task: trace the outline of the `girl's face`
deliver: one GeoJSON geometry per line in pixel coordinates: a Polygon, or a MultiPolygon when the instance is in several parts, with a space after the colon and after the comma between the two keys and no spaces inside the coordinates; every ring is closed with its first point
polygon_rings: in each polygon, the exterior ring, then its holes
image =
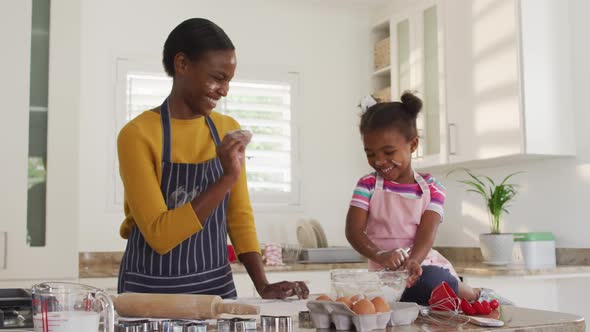
{"type": "Polygon", "coordinates": [[[411,164],[411,158],[418,145],[418,138],[416,137],[409,141],[397,130],[390,128],[384,128],[365,133],[362,136],[367,159],[370,165],[385,179],[400,183],[413,183],[414,179],[411,164]]]}
{"type": "Polygon", "coordinates": [[[201,115],[205,116],[209,115],[216,106],[220,98],[227,95],[229,88],[229,84],[234,75],[237,62],[234,50],[220,50],[218,51],[209,51],[200,56],[198,59],[192,60],[182,54],[177,55],[175,67],[176,69],[175,79],[181,88],[185,103],[189,106],[195,116],[201,115]]]}

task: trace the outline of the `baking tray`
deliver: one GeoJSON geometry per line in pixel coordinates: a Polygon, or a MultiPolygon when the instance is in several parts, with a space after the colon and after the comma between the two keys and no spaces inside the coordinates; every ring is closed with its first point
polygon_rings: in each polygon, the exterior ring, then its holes
{"type": "Polygon", "coordinates": [[[351,247],[330,247],[326,248],[303,248],[300,254],[300,259],[299,263],[346,263],[365,262],[367,258],[365,258],[351,247]]]}

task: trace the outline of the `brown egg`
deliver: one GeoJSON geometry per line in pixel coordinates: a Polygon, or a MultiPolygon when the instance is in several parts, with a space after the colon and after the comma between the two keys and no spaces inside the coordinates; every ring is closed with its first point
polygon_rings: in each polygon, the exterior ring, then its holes
{"type": "Polygon", "coordinates": [[[328,296],[324,294],[322,294],[315,299],[317,300],[328,301],[332,301],[332,299],[328,296]]]}
{"type": "Polygon", "coordinates": [[[353,303],[358,301],[363,298],[363,295],[359,294],[352,296],[350,299],[353,303]]]}
{"type": "Polygon", "coordinates": [[[353,310],[357,315],[374,314],[376,313],[375,307],[372,302],[367,299],[362,299],[354,303],[352,311],[353,310]]]}
{"type": "Polygon", "coordinates": [[[376,313],[377,312],[387,312],[391,310],[389,304],[381,297],[375,297],[375,298],[371,300],[372,304],[374,305],[376,313]]]}
{"type": "Polygon", "coordinates": [[[345,297],[338,297],[340,298],[336,299],[337,302],[341,302],[347,305],[351,310],[353,306],[353,303],[349,298],[345,297]]]}

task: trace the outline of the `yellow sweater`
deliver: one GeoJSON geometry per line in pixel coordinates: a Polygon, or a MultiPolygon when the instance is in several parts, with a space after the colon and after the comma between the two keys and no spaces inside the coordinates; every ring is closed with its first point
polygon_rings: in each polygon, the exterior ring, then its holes
{"type": "MultiPolygon", "coordinates": [[[[144,112],[128,123],[120,132],[118,138],[118,154],[121,176],[125,190],[125,200],[124,211],[126,217],[120,228],[120,235],[127,240],[135,223],[147,242],[158,254],[165,254],[189,237],[203,228],[190,203],[169,211],[160,189],[162,174],[162,128],[159,114],[151,110],[144,112]]],[[[172,163],[200,163],[216,156],[215,145],[204,117],[189,120],[171,119],[172,145],[172,163]]],[[[260,252],[248,191],[244,165],[240,176],[230,194],[227,215],[228,233],[237,253],[260,252]]],[[[210,115],[217,128],[221,139],[228,132],[239,128],[239,124],[231,117],[214,112],[210,115]]]]}

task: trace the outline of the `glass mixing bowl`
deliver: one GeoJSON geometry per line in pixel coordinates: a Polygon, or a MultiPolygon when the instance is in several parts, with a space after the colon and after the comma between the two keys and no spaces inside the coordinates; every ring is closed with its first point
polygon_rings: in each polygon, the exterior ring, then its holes
{"type": "Polygon", "coordinates": [[[404,270],[398,271],[369,271],[365,269],[343,269],[339,270],[330,270],[332,291],[337,297],[350,297],[356,295],[361,295],[370,299],[379,296],[383,297],[387,302],[391,303],[399,301],[406,287],[408,272],[404,270]]]}

